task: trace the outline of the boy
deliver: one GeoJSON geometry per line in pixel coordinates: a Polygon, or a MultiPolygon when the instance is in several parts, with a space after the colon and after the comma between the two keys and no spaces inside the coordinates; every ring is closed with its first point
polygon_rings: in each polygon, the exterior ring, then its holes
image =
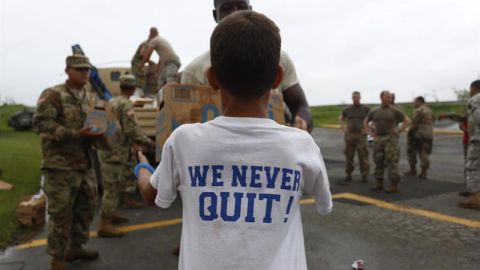
{"type": "Polygon", "coordinates": [[[146,158],[139,152],[140,161],[145,163],[138,164],[140,192],[147,202],[166,208],[175,200],[177,189],[181,194],[183,205],[183,221],[179,269],[277,269],[300,270],[307,269],[299,202],[303,193],[315,196],[317,211],[326,215],[333,209],[327,173],[320,151],[309,134],[303,130],[282,126],[267,118],[267,108],[270,89],[276,88],[282,79],[282,70],[279,65],[281,42],[279,31],[275,24],[263,15],[250,11],[242,11],[231,15],[220,22],[211,37],[211,54],[212,66],[208,71],[209,82],[213,88],[220,91],[223,104],[223,115],[208,123],[183,125],[174,131],[164,145],[161,162],[152,176],[145,168],[146,158]]]}

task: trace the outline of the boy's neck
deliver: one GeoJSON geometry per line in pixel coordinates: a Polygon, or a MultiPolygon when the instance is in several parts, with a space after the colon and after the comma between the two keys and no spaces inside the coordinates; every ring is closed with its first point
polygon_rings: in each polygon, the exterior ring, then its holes
{"type": "Polygon", "coordinates": [[[225,95],[224,91],[221,91],[222,93],[223,108],[222,113],[224,116],[231,117],[237,117],[260,118],[268,118],[268,102],[269,94],[258,99],[248,101],[244,101],[227,94],[225,95]]]}

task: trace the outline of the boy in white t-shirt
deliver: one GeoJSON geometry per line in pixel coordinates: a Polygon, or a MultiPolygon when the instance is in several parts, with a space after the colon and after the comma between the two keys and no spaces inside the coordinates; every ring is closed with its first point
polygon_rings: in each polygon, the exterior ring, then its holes
{"type": "MultiPolygon", "coordinates": [[[[220,91],[223,104],[223,115],[207,123],[182,125],[173,132],[163,147],[161,163],[152,175],[142,164],[138,165],[140,191],[146,202],[165,208],[169,207],[180,192],[183,204],[183,221],[179,269],[193,270],[240,269],[302,270],[307,269],[299,200],[304,193],[315,197],[318,213],[327,214],[333,209],[326,168],[319,149],[310,135],[303,130],[282,126],[267,118],[269,91],[277,87],[282,78],[282,70],[279,64],[281,41],[278,27],[265,16],[251,11],[241,11],[227,17],[219,23],[211,37],[211,67],[208,72],[208,79],[213,88],[220,91]]],[[[140,152],[139,157],[142,162],[148,162],[140,152]]]]}

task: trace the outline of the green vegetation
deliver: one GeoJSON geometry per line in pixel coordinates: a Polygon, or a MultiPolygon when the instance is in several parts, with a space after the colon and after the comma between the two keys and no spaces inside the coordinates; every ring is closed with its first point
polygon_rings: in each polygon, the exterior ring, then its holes
{"type": "MultiPolygon", "coordinates": [[[[318,127],[323,124],[338,124],[338,117],[342,111],[347,105],[330,105],[326,106],[318,106],[312,107],[312,112],[314,121],[314,125],[318,127]]],[[[451,112],[464,113],[465,111],[465,104],[460,102],[438,102],[434,103],[428,103],[428,105],[433,111],[436,116],[445,113],[453,113],[451,112]]],[[[398,104],[410,117],[412,114],[413,106],[410,102],[409,104],[398,104]]],[[[368,105],[372,108],[379,105],[368,105]]]]}
{"type": "Polygon", "coordinates": [[[10,245],[15,243],[15,238],[21,234],[21,229],[16,222],[15,213],[16,207],[19,200],[22,196],[34,194],[39,191],[40,185],[40,165],[41,155],[40,140],[38,136],[31,132],[15,132],[7,127],[8,118],[17,111],[22,110],[23,106],[19,105],[13,105],[9,106],[0,106],[0,168],[3,172],[1,179],[14,185],[13,191],[0,191],[0,250],[10,245]]]}

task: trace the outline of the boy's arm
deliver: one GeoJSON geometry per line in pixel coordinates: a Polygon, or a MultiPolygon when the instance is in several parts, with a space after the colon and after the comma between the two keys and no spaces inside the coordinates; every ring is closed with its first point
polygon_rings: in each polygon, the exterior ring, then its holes
{"type": "MultiPolygon", "coordinates": [[[[138,185],[139,191],[142,196],[143,199],[148,205],[153,206],[155,203],[155,199],[157,192],[157,190],[153,187],[152,186],[150,182],[150,178],[152,175],[147,169],[143,168],[142,167],[139,171],[138,180],[138,185]]],[[[141,163],[148,163],[148,161],[141,151],[139,151],[138,154],[138,158],[141,163]]]]}
{"type": "Polygon", "coordinates": [[[317,153],[313,160],[312,166],[317,169],[317,170],[306,173],[305,178],[304,193],[313,196],[316,202],[316,206],[317,212],[323,215],[327,215],[332,211],[333,207],[332,197],[330,190],[329,181],[325,164],[322,156],[320,150],[316,147],[317,153]]]}

